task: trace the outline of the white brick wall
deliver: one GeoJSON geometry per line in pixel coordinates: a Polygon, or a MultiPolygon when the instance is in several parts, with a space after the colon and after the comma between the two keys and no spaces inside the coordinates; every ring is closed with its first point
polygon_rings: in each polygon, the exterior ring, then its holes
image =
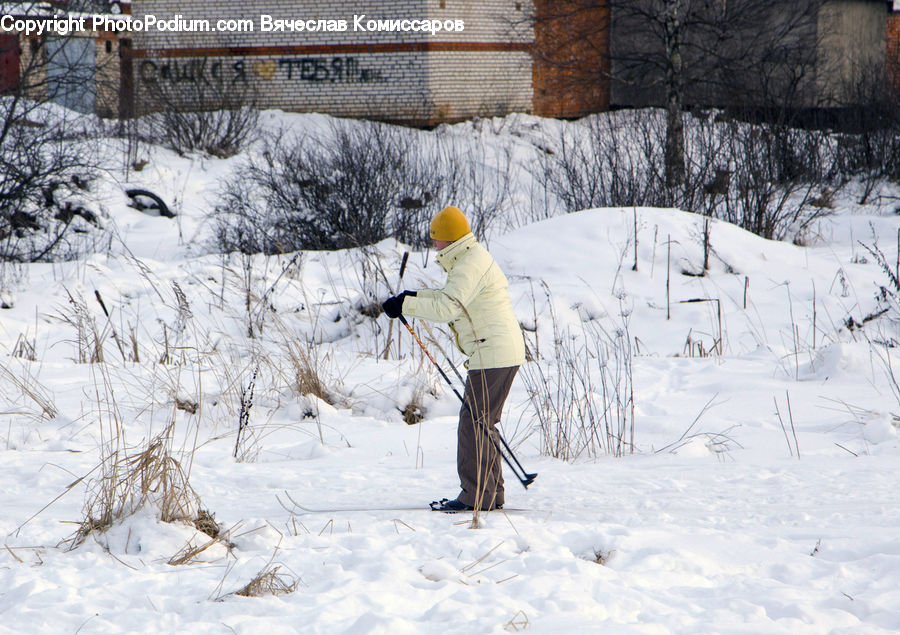
{"type": "Polygon", "coordinates": [[[134,49],[148,52],[135,60],[139,110],[146,103],[147,79],[156,78],[174,85],[189,86],[189,71],[198,64],[185,57],[170,57],[160,50],[201,48],[321,46],[322,51],[274,51],[257,48],[238,58],[206,57],[201,61],[207,72],[248,83],[258,96],[259,106],[396,120],[448,120],[531,109],[531,56],[524,50],[497,51],[467,50],[364,52],[328,51],[329,46],[434,42],[445,46],[511,43],[520,46],[534,41],[530,31],[515,27],[531,9],[531,2],[446,0],[442,10],[439,0],[422,0],[341,2],[334,0],[248,0],[241,2],[210,2],[206,0],[135,0],[132,7],[135,19],[150,14],[161,20],[180,14],[186,20],[203,18],[214,24],[220,18],[253,19],[256,29],[253,33],[134,33],[134,49]],[[415,32],[353,32],[353,14],[364,14],[369,18],[465,20],[465,31],[435,34],[415,32]],[[259,33],[259,15],[265,13],[277,18],[347,19],[348,32],[259,33]],[[234,64],[244,62],[236,72],[234,64]]]}
{"type": "MultiPolygon", "coordinates": [[[[357,0],[348,3],[337,0],[228,0],[215,2],[208,0],[134,0],[131,11],[135,19],[150,14],[161,20],[180,15],[187,19],[208,19],[213,26],[219,18],[254,20],[255,31],[251,33],[184,33],[177,36],[179,47],[189,40],[193,46],[265,46],[331,44],[356,44],[429,41],[444,42],[460,41],[491,42],[509,41],[526,43],[533,41],[533,33],[521,23],[531,9],[531,2],[517,2],[513,0],[445,0],[445,8],[440,9],[440,0],[399,1],[357,0]],[[465,20],[465,30],[461,33],[440,32],[434,35],[420,32],[353,32],[353,15],[365,15],[367,19],[416,19],[465,20]],[[259,33],[261,13],[275,18],[330,19],[343,19],[348,21],[348,32],[259,33]]],[[[134,41],[138,48],[160,48],[172,45],[172,33],[135,33],[134,41]]]]}

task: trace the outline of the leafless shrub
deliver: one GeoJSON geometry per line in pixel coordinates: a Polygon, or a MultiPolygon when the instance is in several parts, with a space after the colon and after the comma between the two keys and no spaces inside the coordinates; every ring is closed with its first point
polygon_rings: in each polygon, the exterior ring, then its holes
{"type": "MultiPolygon", "coordinates": [[[[884,74],[884,67],[878,63],[858,69],[854,83],[843,87],[847,107],[843,108],[844,116],[834,140],[834,159],[836,169],[844,179],[859,178],[863,187],[858,201],[860,205],[868,204],[879,183],[887,180],[900,181],[900,108],[896,95],[884,74]]],[[[887,70],[896,72],[896,64],[889,61],[887,70]]]]}
{"type": "MultiPolygon", "coordinates": [[[[875,296],[876,308],[859,322],[850,317],[847,322],[848,328],[854,330],[866,327],[870,323],[875,326],[874,335],[867,335],[871,351],[881,363],[889,386],[896,402],[900,407],[900,374],[896,367],[897,362],[895,352],[900,345],[900,230],[898,230],[898,252],[895,260],[892,264],[878,243],[873,227],[872,245],[861,244],[883,271],[885,284],[876,283],[877,289],[875,296]]],[[[900,415],[894,413],[891,418],[895,426],[900,426],[900,415]]]]}
{"type": "MultiPolygon", "coordinates": [[[[834,176],[825,133],[792,128],[782,123],[748,124],[734,120],[721,122],[709,112],[689,120],[685,130],[686,158],[684,182],[676,188],[667,185],[664,153],[665,125],[663,113],[653,109],[603,114],[581,121],[582,131],[563,130],[551,151],[539,153],[531,174],[554,197],[565,212],[597,207],[644,206],[667,207],[672,206],[726,220],[767,238],[783,238],[804,228],[825,210],[810,203],[814,191],[834,176]]],[[[546,213],[539,209],[533,216],[546,213]]]]}
{"type": "Polygon", "coordinates": [[[20,95],[0,98],[0,221],[0,260],[10,262],[52,261],[75,258],[95,247],[105,236],[99,211],[91,209],[90,199],[85,194],[99,167],[99,159],[94,149],[97,145],[84,143],[82,137],[89,133],[86,124],[71,115],[60,115],[52,109],[41,109],[20,95]]]}
{"type": "MultiPolygon", "coordinates": [[[[472,231],[480,240],[486,239],[499,219],[512,211],[510,185],[514,180],[512,157],[509,148],[495,149],[492,157],[484,140],[476,139],[462,147],[454,149],[449,143],[438,141],[437,167],[444,180],[438,192],[441,207],[447,204],[453,204],[465,212],[469,220],[472,231]]],[[[404,243],[423,247],[429,215],[415,228],[417,233],[405,240],[397,235],[404,243]]]]}
{"type": "Polygon", "coordinates": [[[823,133],[788,128],[777,124],[753,126],[731,121],[723,130],[727,137],[731,188],[728,195],[715,211],[716,216],[766,238],[783,239],[792,231],[800,231],[824,212],[823,208],[816,208],[809,203],[815,189],[825,182],[827,169],[821,160],[824,137],[823,133]]]}
{"type": "Polygon", "coordinates": [[[538,154],[538,160],[532,167],[532,176],[559,200],[564,211],[570,212],[597,207],[624,206],[668,206],[670,198],[664,188],[664,162],[660,140],[665,135],[663,118],[652,111],[636,111],[634,118],[624,117],[616,113],[589,118],[575,125],[585,129],[562,129],[554,147],[538,154]]]}
{"type": "Polygon", "coordinates": [[[274,254],[306,249],[334,249],[372,244],[390,235],[409,245],[426,246],[428,222],[437,211],[451,202],[465,209],[475,234],[482,238],[509,204],[509,178],[512,164],[508,152],[496,154],[491,160],[483,144],[467,145],[437,136],[432,144],[421,144],[418,136],[430,133],[370,122],[334,122],[329,130],[296,138],[282,133],[268,137],[262,152],[247,159],[223,187],[215,212],[216,246],[219,250],[274,254]]]}
{"type": "MultiPolygon", "coordinates": [[[[374,123],[334,123],[329,134],[311,135],[291,139],[279,134],[269,138],[261,155],[252,157],[238,171],[237,178],[229,180],[216,211],[218,247],[226,251],[281,253],[303,249],[333,249],[377,242],[388,234],[391,212],[398,200],[398,185],[406,180],[405,171],[409,165],[408,154],[414,150],[409,134],[402,129],[374,123]]],[[[424,205],[431,204],[425,192],[411,192],[406,196],[424,205]]]]}
{"type": "Polygon", "coordinates": [[[147,84],[144,93],[149,109],[156,112],[146,116],[142,122],[147,140],[163,144],[181,155],[198,151],[222,158],[234,156],[255,139],[257,134],[259,113],[256,107],[256,94],[250,84],[227,80],[210,69],[208,60],[197,59],[180,62],[186,67],[166,78],[157,78],[147,84]]]}

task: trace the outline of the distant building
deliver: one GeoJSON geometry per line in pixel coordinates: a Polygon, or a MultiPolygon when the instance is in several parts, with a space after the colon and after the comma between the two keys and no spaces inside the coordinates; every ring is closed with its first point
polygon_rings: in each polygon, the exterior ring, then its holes
{"type": "MultiPolygon", "coordinates": [[[[758,0],[727,0],[707,3],[708,25],[694,29],[682,46],[685,75],[691,79],[684,87],[684,105],[727,107],[739,105],[753,107],[786,106],[799,109],[825,109],[851,107],[864,103],[885,80],[885,72],[893,60],[900,61],[897,52],[897,20],[891,13],[893,3],[885,0],[798,0],[794,2],[762,3],[758,0]],[[729,37],[717,41],[719,25],[729,25],[729,37]],[[742,21],[734,16],[740,15],[742,6],[757,7],[746,13],[742,21]],[[890,27],[894,29],[894,48],[890,44],[890,27]]],[[[611,72],[610,103],[612,107],[663,105],[665,100],[662,68],[636,63],[652,54],[660,55],[661,24],[618,10],[613,12],[611,34],[611,72]]]]}
{"type": "MultiPolygon", "coordinates": [[[[93,28],[91,20],[86,20],[77,24],[82,25],[63,34],[49,30],[46,34],[26,33],[13,30],[0,30],[0,94],[9,94],[20,90],[31,99],[55,102],[77,111],[97,114],[104,117],[116,117],[124,114],[119,106],[130,101],[129,90],[123,90],[123,80],[119,34],[112,30],[93,28]],[[126,98],[120,99],[124,91],[126,98]]],[[[0,17],[6,25],[14,25],[27,20],[32,24],[74,18],[74,22],[85,13],[72,13],[65,1],[47,2],[12,2],[0,3],[0,17]]],[[[87,10],[96,11],[121,10],[119,3],[103,1],[82,5],[87,10]]]]}
{"type": "Polygon", "coordinates": [[[152,104],[151,93],[162,84],[185,86],[185,90],[203,74],[218,74],[241,86],[251,86],[257,104],[262,107],[427,124],[518,112],[531,112],[544,115],[575,116],[606,108],[605,95],[583,96],[568,106],[554,97],[555,69],[535,66],[532,56],[536,36],[529,19],[534,3],[510,0],[427,0],[336,2],[332,0],[213,2],[206,0],[136,0],[133,4],[133,17],[178,15],[187,20],[203,20],[214,26],[219,19],[231,19],[232,32],[134,33],[136,104],[152,104]],[[265,30],[279,24],[274,21],[292,21],[291,28],[279,31],[265,30]],[[434,33],[418,30],[428,20],[441,27],[434,33]]]}
{"type": "MultiPolygon", "coordinates": [[[[664,105],[658,70],[627,78],[622,65],[629,55],[653,50],[639,24],[630,24],[604,0],[359,0],[353,3],[324,0],[78,0],[82,11],[154,24],[150,29],[123,29],[124,22],[88,28],[64,38],[0,32],[0,93],[20,90],[24,71],[43,73],[47,81],[31,82],[30,94],[108,117],[138,115],[161,107],[161,96],[199,109],[216,106],[203,83],[218,84],[228,106],[247,100],[259,107],[359,117],[423,125],[517,112],[556,117],[575,117],[619,107],[664,105]],[[441,29],[420,30],[431,20],[441,29]],[[68,40],[67,53],[57,52],[68,40]]],[[[796,59],[781,59],[765,72],[792,84],[792,105],[808,108],[833,108],[855,104],[863,78],[895,87],[900,100],[900,0],[824,0],[811,21],[793,35],[802,45],[806,66],[801,73],[796,59]]],[[[698,74],[708,81],[685,87],[685,105],[726,106],[774,97],[756,88],[762,71],[717,78],[715,67],[698,74]]],[[[72,12],[76,0],[45,2],[0,2],[0,13],[56,15],[72,12]]],[[[772,25],[791,18],[774,10],[766,18],[772,25]]],[[[732,7],[746,0],[714,1],[709,7],[732,7]]]]}
{"type": "Polygon", "coordinates": [[[893,90],[894,98],[900,103],[900,0],[893,0],[892,7],[892,11],[888,19],[886,31],[886,51],[887,57],[886,68],[889,82],[893,90]]]}

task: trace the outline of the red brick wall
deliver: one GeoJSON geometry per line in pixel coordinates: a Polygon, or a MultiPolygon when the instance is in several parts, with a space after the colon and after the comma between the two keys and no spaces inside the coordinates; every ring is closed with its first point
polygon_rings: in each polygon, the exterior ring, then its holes
{"type": "Polygon", "coordinates": [[[888,18],[886,35],[887,47],[887,59],[886,61],[888,78],[897,99],[900,100],[900,12],[892,12],[888,18]]]}
{"type": "Polygon", "coordinates": [[[609,106],[609,11],[606,0],[534,0],[536,15],[534,61],[532,70],[533,86],[533,112],[539,116],[560,117],[576,117],[607,110],[609,106]]]}
{"type": "Polygon", "coordinates": [[[0,93],[14,92],[18,88],[19,80],[19,46],[17,34],[0,34],[0,93]]]}

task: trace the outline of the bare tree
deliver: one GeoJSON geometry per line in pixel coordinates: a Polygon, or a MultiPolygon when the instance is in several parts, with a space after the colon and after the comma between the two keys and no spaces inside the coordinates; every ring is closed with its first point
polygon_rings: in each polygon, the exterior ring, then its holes
{"type": "MultiPolygon", "coordinates": [[[[17,55],[19,62],[18,76],[0,97],[0,262],[21,262],[74,257],[91,244],[91,237],[100,223],[98,214],[91,209],[84,192],[88,190],[99,163],[94,144],[83,142],[95,131],[96,119],[70,109],[77,106],[72,97],[85,93],[96,71],[96,40],[82,35],[71,35],[64,37],[19,37],[17,55]],[[65,107],[50,106],[47,102],[56,102],[65,107]]],[[[93,100],[81,104],[87,109],[93,106],[93,100]]]]}
{"type": "Polygon", "coordinates": [[[536,31],[549,30],[560,37],[538,39],[537,55],[541,62],[557,68],[570,84],[582,87],[609,84],[611,106],[663,106],[667,114],[664,147],[666,185],[671,191],[683,186],[686,177],[685,162],[684,110],[692,106],[725,105],[757,108],[793,106],[813,82],[816,47],[818,10],[821,0],[581,0],[561,0],[557,2],[538,1],[533,19],[536,31]],[[568,54],[577,47],[593,54],[579,57],[568,54]]]}

